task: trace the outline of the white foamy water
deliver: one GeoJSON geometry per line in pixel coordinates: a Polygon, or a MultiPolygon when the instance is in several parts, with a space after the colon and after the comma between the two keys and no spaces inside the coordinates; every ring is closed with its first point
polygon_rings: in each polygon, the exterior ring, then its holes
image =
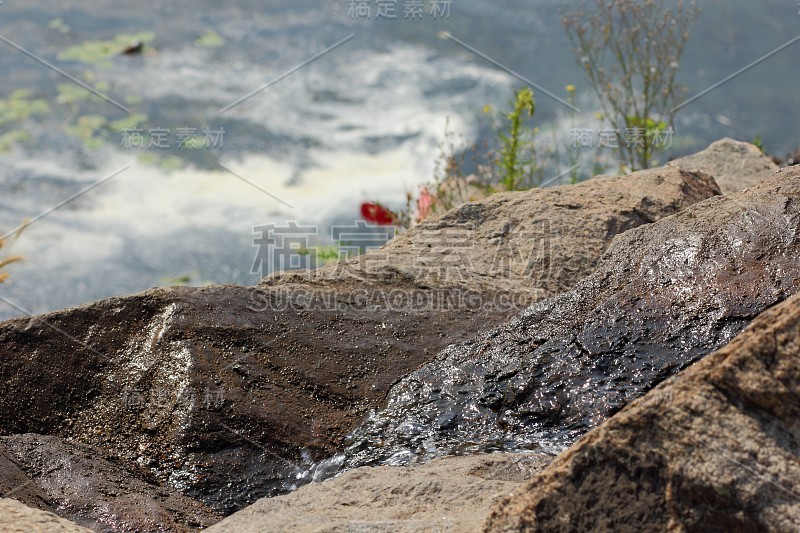
{"type": "MultiPolygon", "coordinates": [[[[414,21],[398,20],[375,20],[356,20],[348,16],[349,1],[299,3],[287,0],[240,0],[223,4],[209,0],[144,2],[34,0],[3,4],[0,34],[83,80],[107,85],[110,97],[149,117],[144,127],[169,128],[173,140],[177,128],[226,129],[222,149],[194,153],[188,166],[175,171],[141,161],[138,152],[121,149],[121,135],[106,131],[102,148],[89,150],[65,130],[90,114],[117,120],[126,115],[104,102],[59,104],[57,86],[68,81],[5,44],[0,52],[0,99],[21,88],[50,103],[51,110],[22,124],[31,139],[0,156],[0,230],[8,230],[123,167],[131,168],[30,226],[6,253],[21,253],[27,260],[8,268],[12,278],[0,287],[0,294],[19,307],[0,301],[0,319],[47,311],[174,282],[168,278],[188,275],[191,283],[257,283],[259,276],[250,272],[255,254],[252,226],[270,223],[318,225],[322,238],[330,233],[329,225],[354,223],[362,201],[378,200],[395,207],[402,205],[406,194],[431,179],[448,117],[450,132],[476,140],[483,104],[502,110],[521,81],[441,36],[445,30],[556,94],[564,95],[564,85],[577,84],[581,114],[564,114],[565,107],[537,91],[537,124],[543,144],[567,145],[570,127],[600,128],[587,87],[558,20],[563,1],[454,0],[450,19],[414,21]],[[73,44],[150,30],[156,36],[142,57],[115,57],[107,67],[59,59],[59,53],[73,44]],[[220,110],[352,34],[352,39],[222,114],[220,110]],[[203,48],[194,41],[209,30],[223,38],[220,48],[203,48]],[[265,190],[269,195],[231,175],[218,162],[265,190]]],[[[696,149],[726,134],[748,141],[758,134],[779,154],[796,144],[797,111],[792,101],[798,75],[788,49],[749,72],[681,111],[681,150],[696,149]]],[[[794,10],[776,18],[746,0],[709,0],[681,65],[683,81],[694,95],[794,36],[794,10]]],[[[545,170],[545,180],[565,171],[567,165],[545,170]]],[[[174,151],[152,151],[158,157],[184,155],[174,151]]],[[[584,166],[592,165],[592,153],[582,153],[584,166]]]]}
{"type": "MultiPolygon", "coordinates": [[[[12,248],[27,260],[15,266],[3,293],[25,310],[36,313],[168,283],[168,277],[190,274],[192,283],[256,283],[260,277],[250,271],[256,251],[252,244],[254,226],[269,223],[284,225],[289,221],[318,226],[321,241],[330,235],[331,223],[354,223],[359,217],[359,203],[373,199],[400,207],[407,193],[432,178],[448,119],[450,132],[474,135],[474,125],[468,120],[473,104],[506,95],[513,83],[508,75],[454,58],[441,58],[425,47],[399,44],[378,52],[355,48],[350,55],[308,67],[220,116],[217,110],[281,73],[279,67],[257,69],[237,63],[217,64],[212,77],[203,63],[208,50],[183,49],[173,53],[161,52],[133,75],[118,67],[103,74],[110,79],[121,80],[126,92],[150,100],[166,102],[179,98],[207,102],[205,115],[172,116],[157,126],[172,130],[206,124],[213,130],[221,120],[235,120],[235,125],[226,127],[223,147],[214,153],[219,162],[252,185],[223,168],[198,168],[192,165],[173,171],[139,161],[142,151],[124,149],[110,144],[93,155],[94,170],[81,169],[74,160],[64,163],[20,157],[5,163],[4,176],[25,176],[8,184],[18,207],[2,214],[1,224],[8,229],[23,218],[36,216],[62,199],[125,167],[129,169],[30,226],[12,248]],[[48,194],[27,194],[24,185],[35,180],[47,184],[48,194]],[[297,145],[284,153],[270,145],[270,138],[281,146],[297,145]],[[266,142],[257,133],[268,133],[266,142]]],[[[0,302],[0,317],[20,315],[22,311],[0,302]]]]}

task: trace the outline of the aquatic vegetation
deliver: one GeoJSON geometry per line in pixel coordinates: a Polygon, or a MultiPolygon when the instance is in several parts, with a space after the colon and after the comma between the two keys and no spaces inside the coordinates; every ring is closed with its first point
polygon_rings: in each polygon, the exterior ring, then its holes
{"type": "Polygon", "coordinates": [[[29,90],[22,89],[12,92],[8,98],[0,100],[0,127],[9,123],[22,121],[33,115],[46,113],[50,110],[50,106],[46,100],[37,98],[31,98],[29,90]]]}
{"type": "MultiPolygon", "coordinates": [[[[109,138],[109,133],[117,134],[123,131],[141,127],[148,119],[147,114],[134,112],[117,120],[112,120],[102,115],[91,113],[82,113],[82,104],[86,102],[101,102],[100,98],[86,89],[74,84],[61,84],[57,85],[58,95],[55,100],[59,104],[69,106],[72,114],[76,119],[74,124],[69,125],[64,129],[67,133],[84,141],[84,147],[88,149],[98,148],[110,140],[112,144],[118,144],[118,140],[109,138]]],[[[95,81],[95,75],[89,71],[83,74],[84,80],[99,92],[104,93],[111,89],[110,83],[104,80],[95,81]]],[[[141,97],[128,97],[126,101],[130,106],[141,101],[141,97]]]]}
{"type": "Polygon", "coordinates": [[[15,145],[27,140],[31,138],[28,132],[20,130],[14,130],[0,134],[0,152],[8,152],[15,145]]]}
{"type": "Polygon", "coordinates": [[[121,132],[123,131],[141,127],[148,119],[148,115],[141,113],[132,113],[132,114],[117,120],[108,123],[108,127],[115,132],[121,132]]]}
{"type": "Polygon", "coordinates": [[[195,42],[196,45],[201,47],[208,48],[215,48],[223,46],[226,42],[224,38],[215,32],[211,30],[207,30],[203,35],[198,38],[195,42]]]}
{"type": "Polygon", "coordinates": [[[142,103],[143,101],[142,97],[138,95],[127,95],[124,99],[125,103],[129,105],[138,105],[142,103]]]}
{"type": "Polygon", "coordinates": [[[101,136],[97,133],[108,124],[108,119],[100,115],[85,115],[79,117],[76,124],[66,126],[65,129],[68,133],[80,139],[84,142],[84,146],[88,149],[92,149],[99,148],[104,142],[101,136]]]}
{"type": "Polygon", "coordinates": [[[66,24],[64,20],[60,18],[52,19],[48,24],[48,28],[59,32],[63,34],[69,33],[71,30],[70,25],[66,24]]]}
{"type": "Polygon", "coordinates": [[[0,130],[0,152],[8,151],[14,145],[30,138],[29,132],[23,129],[20,124],[32,116],[50,112],[50,106],[46,100],[37,98],[31,98],[29,90],[16,90],[7,99],[0,99],[0,127],[9,126],[14,127],[5,131],[0,130]]]}
{"type": "Polygon", "coordinates": [[[58,58],[63,61],[74,61],[104,67],[111,66],[111,58],[119,54],[134,42],[151,43],[155,38],[154,32],[140,32],[133,34],[120,34],[110,40],[96,40],[87,41],[78,45],[70,46],[58,54],[58,58]]]}
{"type": "MultiPolygon", "coordinates": [[[[60,104],[70,105],[75,109],[78,103],[84,101],[93,101],[98,102],[103,101],[98,96],[83,88],[77,85],[71,84],[60,84],[57,86],[58,94],[55,101],[60,104]]],[[[105,81],[99,81],[91,85],[97,91],[103,93],[108,92],[111,87],[109,83],[105,81]]],[[[85,77],[90,84],[93,76],[85,75],[85,77]]]]}

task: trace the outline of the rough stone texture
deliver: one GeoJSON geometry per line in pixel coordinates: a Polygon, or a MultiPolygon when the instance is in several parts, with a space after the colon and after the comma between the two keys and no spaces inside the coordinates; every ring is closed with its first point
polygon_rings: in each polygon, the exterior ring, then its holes
{"type": "MultiPolygon", "coordinates": [[[[697,202],[718,194],[719,190],[711,176],[666,167],[638,172],[624,177],[599,177],[571,186],[554,187],[511,193],[498,193],[478,202],[471,202],[419,224],[381,249],[380,253],[321,269],[317,276],[337,280],[344,276],[360,279],[407,280],[419,286],[439,288],[452,287],[483,293],[504,291],[531,302],[566,291],[580,279],[590,273],[614,236],[628,230],[678,212],[697,202]]],[[[264,283],[274,283],[274,278],[267,278],[264,283]]]]}
{"type": "Polygon", "coordinates": [[[287,490],[302,481],[315,461],[331,454],[367,409],[380,403],[391,384],[454,339],[469,339],[468,322],[490,323],[492,313],[480,310],[462,315],[430,311],[396,313],[345,300],[342,311],[294,308],[281,312],[259,310],[258,298],[278,292],[231,286],[225,287],[160,289],[29,319],[13,320],[0,326],[1,359],[0,426],[3,434],[34,433],[68,438],[117,453],[123,461],[140,464],[163,483],[226,509],[266,494],[287,490]]]}
{"type": "Polygon", "coordinates": [[[800,526],[800,295],[762,314],[729,345],[651,391],[580,440],[525,487],[499,505],[486,525],[486,531],[721,531],[769,531],[796,532],[800,526]]]}
{"type": "Polygon", "coordinates": [[[222,517],[189,497],[174,493],[159,486],[151,474],[140,465],[126,464],[113,454],[98,448],[76,443],[70,443],[56,437],[27,434],[0,438],[2,443],[13,457],[26,466],[31,485],[43,491],[50,501],[58,502],[57,514],[74,518],[78,523],[106,531],[152,531],[167,532],[192,531],[218,522],[222,517]]]}
{"type": "Polygon", "coordinates": [[[494,504],[498,503],[501,497],[516,489],[546,465],[550,458],[534,454],[499,454],[482,456],[443,458],[419,467],[365,467],[348,472],[337,478],[307,485],[288,495],[263,499],[208,529],[208,533],[271,532],[295,532],[338,533],[387,531],[398,532],[458,532],[479,531],[494,504]]]}
{"type": "Polygon", "coordinates": [[[7,533],[89,533],[91,530],[58,517],[51,513],[29,507],[14,499],[0,498],[0,531],[7,533]]]}
{"type": "Polygon", "coordinates": [[[760,312],[800,291],[800,167],[790,167],[739,193],[710,199],[680,213],[617,236],[593,274],[579,283],[573,290],[537,304],[507,324],[466,343],[451,345],[432,361],[398,382],[390,393],[386,406],[355,431],[343,460],[344,468],[375,464],[403,464],[448,454],[540,448],[557,452],[651,387],[729,342],[760,312]]]}
{"type": "MultiPolygon", "coordinates": [[[[402,376],[429,360],[449,343],[464,341],[544,295],[572,284],[591,269],[613,235],[678,211],[719,192],[709,176],[667,169],[649,171],[622,178],[601,178],[578,186],[493,197],[420,225],[381,250],[311,276],[293,273],[270,277],[258,288],[232,286],[163,288],[30,318],[8,321],[0,325],[0,436],[30,433],[60,437],[117,456],[116,464],[140,465],[163,490],[154,494],[153,508],[167,508],[171,489],[201,500],[221,512],[229,512],[264,495],[276,494],[318,477],[316,462],[342,449],[345,437],[369,410],[381,405],[389,388],[402,376]],[[449,228],[473,224],[464,247],[472,261],[458,266],[459,279],[437,276],[437,265],[449,248],[436,243],[449,228]],[[493,277],[497,263],[484,258],[490,245],[515,283],[493,277]],[[419,271],[416,254],[428,254],[430,271],[419,271]],[[547,219],[552,236],[530,237],[547,219]],[[497,298],[507,287],[521,298],[510,301],[497,298]],[[547,265],[552,276],[542,275],[539,265],[547,265]]],[[[80,473],[102,486],[123,482],[120,471],[101,468],[80,473]]],[[[29,462],[39,452],[32,448],[18,458],[29,462]]],[[[145,528],[152,518],[144,511],[138,518],[145,528]]],[[[36,463],[21,463],[25,470],[36,470],[36,463]]],[[[92,520],[92,513],[80,511],[81,519],[92,520]]]]}
{"type": "Polygon", "coordinates": [[[708,148],[698,153],[672,161],[667,165],[689,171],[698,171],[708,173],[714,177],[722,192],[726,194],[737,192],[754,185],[764,178],[778,169],[778,165],[768,156],[764,154],[753,144],[737,141],[729,138],[725,138],[711,144],[708,148]]]}

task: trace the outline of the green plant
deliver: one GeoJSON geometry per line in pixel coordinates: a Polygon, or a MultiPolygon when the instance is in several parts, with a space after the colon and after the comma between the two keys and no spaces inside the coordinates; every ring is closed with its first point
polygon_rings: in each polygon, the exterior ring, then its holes
{"type": "Polygon", "coordinates": [[[760,150],[762,154],[766,154],[764,147],[763,142],[761,135],[756,135],[753,140],[752,143],[754,145],[760,150]]]}
{"type": "MultiPolygon", "coordinates": [[[[490,126],[498,132],[493,145],[486,141],[481,144],[469,144],[462,138],[456,141],[449,127],[449,119],[445,129],[445,138],[441,144],[432,181],[420,187],[416,195],[407,192],[405,207],[393,212],[396,226],[406,228],[433,215],[440,214],[467,202],[478,200],[499,191],[514,191],[523,190],[540,185],[543,180],[544,166],[539,164],[535,142],[538,128],[527,128],[524,122],[535,114],[534,94],[528,87],[515,91],[510,112],[494,114],[490,106],[484,106],[484,113],[494,117],[490,126]],[[472,169],[468,175],[467,167],[472,169]]],[[[544,153],[558,168],[559,151],[555,148],[544,153]]],[[[574,181],[579,181],[576,167],[572,173],[574,181]]],[[[570,161],[577,157],[570,153],[570,161]]]]}
{"type": "Polygon", "coordinates": [[[208,286],[214,283],[211,281],[200,278],[201,274],[198,272],[191,272],[175,276],[166,277],[161,280],[162,284],[169,286],[186,286],[190,285],[195,287],[202,286],[208,286]]]}
{"type": "Polygon", "coordinates": [[[524,142],[524,126],[526,115],[529,119],[535,112],[535,104],[532,89],[524,88],[515,92],[515,99],[511,102],[512,111],[505,115],[508,125],[508,131],[499,131],[499,139],[501,144],[499,162],[501,183],[506,191],[513,191],[524,185],[525,178],[530,176],[535,168],[535,158],[530,151],[526,154],[523,150],[524,142]]]}
{"type": "Polygon", "coordinates": [[[673,125],[679,87],[675,79],[681,57],[693,25],[700,12],[692,0],[687,8],[683,0],[669,1],[674,7],[666,6],[664,0],[595,0],[596,12],[590,15],[583,6],[563,15],[562,23],[575,49],[576,56],[583,67],[591,85],[600,102],[604,116],[615,126],[621,161],[620,165],[624,171],[647,168],[652,164],[654,152],[660,148],[657,141],[666,128],[673,125]]]}

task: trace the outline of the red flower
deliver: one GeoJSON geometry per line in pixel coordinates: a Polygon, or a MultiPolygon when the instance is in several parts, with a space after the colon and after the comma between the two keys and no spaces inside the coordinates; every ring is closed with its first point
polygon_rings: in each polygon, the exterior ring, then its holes
{"type": "Polygon", "coordinates": [[[396,223],[398,217],[395,213],[378,203],[372,202],[366,202],[361,204],[361,213],[363,218],[368,221],[380,225],[392,225],[396,223]]]}

